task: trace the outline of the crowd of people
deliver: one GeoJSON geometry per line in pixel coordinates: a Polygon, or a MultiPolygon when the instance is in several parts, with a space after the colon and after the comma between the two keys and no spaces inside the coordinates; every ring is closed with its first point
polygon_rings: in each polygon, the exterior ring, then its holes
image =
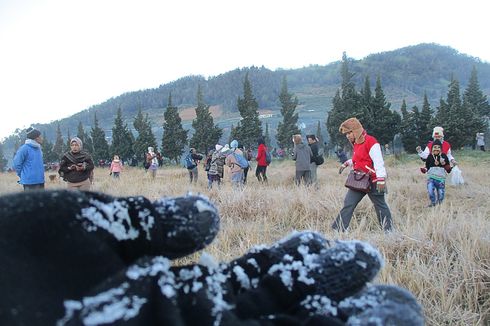
{"type": "MultiPolygon", "coordinates": [[[[331,228],[343,232],[348,229],[354,211],[359,202],[367,195],[373,204],[381,227],[386,231],[392,230],[392,216],[385,199],[387,174],[385,169],[383,156],[392,154],[388,146],[381,146],[375,138],[367,133],[357,118],[350,118],[340,125],[339,132],[345,135],[352,148],[352,156],[349,160],[346,153],[340,146],[335,152],[340,163],[339,174],[348,167],[352,167],[346,182],[347,191],[342,207],[331,228]]],[[[267,148],[263,137],[259,137],[254,151],[250,148],[246,148],[236,139],[225,145],[217,144],[205,154],[199,154],[195,148],[190,148],[184,159],[191,185],[196,185],[199,177],[199,167],[202,162],[207,178],[207,188],[219,187],[223,184],[226,169],[232,188],[241,189],[247,184],[247,179],[253,160],[255,164],[255,176],[261,184],[268,184],[267,170],[271,160],[271,152],[278,153],[275,149],[271,150],[267,148]]],[[[416,150],[424,165],[419,170],[427,176],[427,195],[430,207],[443,203],[445,195],[445,179],[457,164],[451,150],[451,146],[444,138],[444,129],[438,126],[433,129],[432,139],[423,149],[418,145],[416,150]]],[[[41,147],[43,140],[40,130],[29,128],[26,132],[26,142],[19,149],[14,158],[14,167],[19,177],[19,182],[25,190],[43,189],[45,184],[43,159],[41,147]]],[[[295,165],[294,183],[299,186],[311,186],[319,189],[317,173],[318,166],[324,163],[323,148],[315,134],[307,134],[305,143],[301,134],[294,134],[292,138],[292,148],[291,157],[295,165]]],[[[90,154],[84,150],[82,140],[74,136],[70,142],[70,150],[63,154],[59,164],[58,173],[69,189],[90,190],[93,182],[94,163],[90,154]]],[[[153,147],[149,147],[145,157],[144,169],[153,181],[156,177],[161,159],[153,147]]],[[[115,154],[109,165],[109,173],[115,180],[119,179],[123,169],[123,161],[115,154]]],[[[484,152],[484,133],[476,133],[477,146],[484,152]]]]}

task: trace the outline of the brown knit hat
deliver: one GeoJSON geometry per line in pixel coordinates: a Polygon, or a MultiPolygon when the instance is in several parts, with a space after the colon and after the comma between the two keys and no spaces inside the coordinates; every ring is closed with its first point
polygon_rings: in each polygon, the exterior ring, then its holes
{"type": "Polygon", "coordinates": [[[345,134],[352,131],[354,135],[355,139],[355,143],[360,144],[364,142],[365,140],[363,133],[364,130],[362,125],[357,118],[349,118],[340,125],[339,130],[342,134],[345,134]]]}

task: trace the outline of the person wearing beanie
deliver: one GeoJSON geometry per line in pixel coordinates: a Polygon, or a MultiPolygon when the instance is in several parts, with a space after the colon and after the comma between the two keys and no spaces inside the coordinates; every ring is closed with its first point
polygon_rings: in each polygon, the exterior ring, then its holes
{"type": "Polygon", "coordinates": [[[238,149],[238,140],[233,140],[230,145],[231,152],[226,156],[225,163],[230,169],[231,179],[232,186],[236,188],[241,188],[243,185],[243,176],[244,178],[243,168],[238,164],[237,155],[243,155],[242,150],[238,149]]]}
{"type": "Polygon", "coordinates": [[[208,181],[208,189],[212,189],[213,183],[217,183],[219,188],[221,184],[222,179],[224,175],[225,154],[222,152],[223,146],[219,144],[215,144],[215,150],[211,152],[206,161],[206,165],[208,181]]]}
{"type": "Polygon", "coordinates": [[[24,190],[44,189],[45,181],[43,155],[41,146],[43,142],[43,138],[40,131],[35,128],[31,127],[26,130],[26,139],[24,144],[17,150],[13,160],[13,165],[17,175],[18,175],[19,179],[18,183],[22,185],[24,190]]]}
{"type": "Polygon", "coordinates": [[[446,154],[442,153],[442,145],[440,140],[436,139],[432,144],[431,153],[427,158],[425,162],[425,168],[421,168],[421,173],[427,173],[427,190],[430,201],[429,207],[441,204],[445,196],[445,185],[446,175],[451,172],[451,167],[449,163],[449,160],[446,154]]]}
{"type": "Polygon", "coordinates": [[[450,143],[444,140],[444,129],[439,126],[435,126],[433,130],[432,136],[433,140],[428,142],[423,152],[420,146],[416,146],[416,150],[420,158],[425,161],[432,151],[432,145],[435,140],[439,140],[441,144],[441,152],[447,156],[450,162],[453,166],[458,164],[457,163],[453,156],[451,151],[451,147],[450,143]]]}
{"type": "Polygon", "coordinates": [[[81,139],[77,137],[73,137],[70,141],[70,151],[66,152],[61,159],[59,170],[58,172],[63,179],[67,184],[68,189],[88,191],[91,187],[91,182],[93,175],[94,164],[91,156],[87,151],[83,150],[83,143],[81,139]]]}
{"type": "Polygon", "coordinates": [[[198,165],[200,161],[204,159],[204,155],[200,154],[198,154],[196,149],[192,147],[189,151],[189,152],[185,158],[186,168],[188,169],[190,184],[195,183],[193,184],[197,184],[198,176],[198,165]]]}
{"type": "Polygon", "coordinates": [[[348,140],[353,146],[353,153],[352,158],[344,162],[339,169],[340,174],[347,166],[351,166],[353,170],[358,171],[369,175],[371,186],[367,193],[362,191],[349,188],[345,197],[343,207],[333,223],[332,227],[334,230],[343,231],[347,230],[355,208],[364,197],[367,194],[374,206],[381,227],[386,231],[392,230],[392,218],[390,210],[385,200],[385,181],[387,174],[384,166],[384,162],[380,145],[375,137],[368,134],[357,118],[350,118],[343,122],[339,127],[339,131],[346,136],[348,140]]]}

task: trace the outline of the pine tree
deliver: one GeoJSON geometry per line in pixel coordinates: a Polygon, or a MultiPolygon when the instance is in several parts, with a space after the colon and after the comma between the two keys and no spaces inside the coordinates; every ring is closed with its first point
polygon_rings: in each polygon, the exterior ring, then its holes
{"type": "Polygon", "coordinates": [[[163,155],[175,161],[176,164],[180,164],[179,163],[180,158],[184,150],[187,140],[187,135],[188,131],[183,129],[182,124],[181,118],[178,113],[178,108],[172,105],[172,98],[170,93],[167,108],[164,114],[163,132],[162,143],[162,151],[163,155]]]}
{"type": "Polygon", "coordinates": [[[62,151],[67,152],[71,150],[71,140],[72,138],[69,130],[68,128],[67,135],[67,140],[65,144],[64,149],[64,150],[62,151]]]}
{"type": "Polygon", "coordinates": [[[422,109],[420,113],[420,117],[419,138],[422,143],[424,142],[428,142],[432,137],[432,133],[433,125],[432,126],[433,118],[433,110],[432,110],[429,102],[428,101],[427,95],[428,94],[424,93],[424,97],[422,109]]]}
{"type": "Polygon", "coordinates": [[[367,115],[362,122],[364,129],[371,132],[375,129],[374,124],[373,118],[375,113],[374,112],[373,104],[374,98],[371,92],[370,80],[369,75],[365,77],[364,88],[362,89],[360,94],[361,98],[361,104],[364,108],[367,113],[367,115]]]}
{"type": "Polygon", "coordinates": [[[117,155],[123,160],[128,160],[132,157],[134,153],[133,148],[134,141],[134,137],[132,133],[129,129],[127,125],[123,121],[121,108],[119,107],[114,121],[114,125],[112,129],[112,143],[110,148],[111,156],[117,155]]]}
{"type": "Polygon", "coordinates": [[[0,144],[0,173],[4,171],[7,165],[7,158],[6,160],[3,147],[3,143],[1,141],[0,144]]]}
{"type": "MultiPolygon", "coordinates": [[[[234,134],[235,134],[235,127],[232,123],[230,129],[230,134],[228,135],[228,139],[227,144],[230,144],[232,142],[234,134]]],[[[239,126],[239,123],[238,124],[239,126]]]]}
{"type": "Polygon", "coordinates": [[[109,146],[105,137],[105,133],[103,129],[99,127],[98,120],[95,112],[94,115],[94,124],[91,129],[91,136],[93,143],[94,150],[91,154],[95,164],[102,160],[107,160],[110,158],[109,153],[109,146]]]}
{"type": "Polygon", "coordinates": [[[436,111],[432,124],[434,126],[440,126],[444,128],[446,124],[449,114],[449,109],[448,105],[445,100],[441,98],[440,101],[439,105],[436,109],[436,111]]]}
{"type": "Polygon", "coordinates": [[[323,136],[322,130],[321,127],[321,123],[319,120],[317,123],[316,136],[318,140],[319,144],[320,147],[324,147],[325,143],[323,136]]]}
{"type": "Polygon", "coordinates": [[[288,150],[293,147],[292,140],[292,136],[295,134],[300,134],[300,131],[297,125],[298,121],[298,115],[295,111],[298,104],[297,96],[293,98],[293,94],[289,93],[287,83],[286,77],[283,77],[282,85],[280,94],[279,98],[281,105],[281,114],[283,118],[278,124],[277,133],[276,139],[280,148],[288,150]]]}
{"type": "Polygon", "coordinates": [[[52,150],[58,159],[59,160],[60,160],[64,153],[64,143],[60,127],[60,125],[58,122],[57,127],[56,136],[54,145],[52,150]]]}
{"type": "Polygon", "coordinates": [[[208,149],[213,148],[215,144],[217,144],[222,135],[223,130],[214,124],[213,118],[209,110],[210,107],[204,103],[202,91],[200,85],[198,85],[197,96],[196,118],[193,120],[192,125],[195,131],[190,141],[190,146],[202,153],[207,153],[208,149]]]}
{"type": "Polygon", "coordinates": [[[54,162],[58,162],[59,158],[53,151],[53,143],[50,142],[46,135],[46,132],[43,132],[43,141],[41,145],[42,150],[43,154],[43,158],[45,163],[54,162]]]}
{"type": "Polygon", "coordinates": [[[463,105],[465,109],[472,112],[474,121],[471,129],[474,133],[478,132],[482,132],[488,129],[488,124],[487,122],[490,117],[490,106],[488,102],[487,97],[481,90],[479,85],[476,68],[474,66],[469,80],[468,85],[463,95],[463,105]]]}
{"type": "Polygon", "coordinates": [[[460,94],[459,81],[453,78],[450,83],[446,102],[448,105],[448,115],[445,122],[443,123],[445,139],[450,143],[453,149],[458,149],[463,146],[469,141],[470,135],[473,136],[473,132],[468,130],[471,126],[472,122],[472,112],[462,106],[460,94]]]}
{"type": "Polygon", "coordinates": [[[89,134],[86,132],[85,131],[81,122],[80,120],[78,125],[77,132],[77,137],[82,141],[83,145],[83,147],[87,152],[92,153],[93,153],[93,143],[91,138],[89,134]]]}
{"type": "Polygon", "coordinates": [[[265,144],[267,148],[271,148],[271,138],[269,130],[269,124],[266,122],[265,126],[264,139],[265,144]]]}
{"type": "Polygon", "coordinates": [[[244,91],[244,98],[238,98],[237,103],[238,110],[242,118],[239,125],[234,130],[232,137],[238,140],[241,144],[247,148],[249,148],[257,143],[257,139],[263,135],[260,119],[259,119],[258,104],[252,92],[252,87],[249,81],[248,74],[247,72],[243,85],[244,91]]]}
{"type": "Polygon", "coordinates": [[[381,78],[378,76],[376,81],[375,94],[371,101],[371,108],[372,130],[365,128],[368,132],[376,138],[381,145],[387,144],[391,142],[395,134],[399,132],[399,126],[398,126],[392,111],[390,110],[391,104],[387,102],[381,84],[381,78]]]}
{"type": "Polygon", "coordinates": [[[144,161],[148,146],[149,147],[153,147],[156,152],[157,148],[156,140],[151,128],[151,122],[149,121],[148,114],[143,115],[141,108],[139,108],[138,112],[133,122],[133,126],[138,134],[134,142],[133,147],[133,151],[139,161],[144,161]]]}
{"type": "Polygon", "coordinates": [[[415,128],[415,120],[413,116],[413,112],[408,112],[406,103],[404,98],[401,107],[402,118],[400,127],[401,139],[404,148],[406,152],[411,153],[416,153],[415,149],[419,144],[418,139],[415,128]]]}
{"type": "Polygon", "coordinates": [[[332,144],[344,144],[347,142],[345,136],[339,133],[339,127],[342,122],[351,117],[357,117],[362,124],[365,120],[370,118],[366,107],[363,106],[360,94],[356,92],[354,83],[352,80],[354,74],[349,71],[349,59],[344,51],[342,58],[341,75],[342,80],[341,89],[337,91],[333,99],[333,106],[331,110],[328,114],[326,125],[332,144]]]}

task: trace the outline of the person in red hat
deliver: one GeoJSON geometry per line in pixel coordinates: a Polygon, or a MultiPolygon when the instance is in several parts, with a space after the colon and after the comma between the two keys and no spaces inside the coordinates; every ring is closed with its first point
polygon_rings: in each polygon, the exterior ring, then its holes
{"type": "Polygon", "coordinates": [[[453,166],[458,164],[452,155],[450,143],[444,140],[444,130],[441,126],[437,126],[433,128],[433,132],[432,134],[433,140],[428,142],[423,152],[420,146],[416,146],[416,150],[420,158],[425,161],[432,151],[432,146],[434,141],[438,139],[441,143],[442,153],[448,156],[449,161],[453,166]]]}

